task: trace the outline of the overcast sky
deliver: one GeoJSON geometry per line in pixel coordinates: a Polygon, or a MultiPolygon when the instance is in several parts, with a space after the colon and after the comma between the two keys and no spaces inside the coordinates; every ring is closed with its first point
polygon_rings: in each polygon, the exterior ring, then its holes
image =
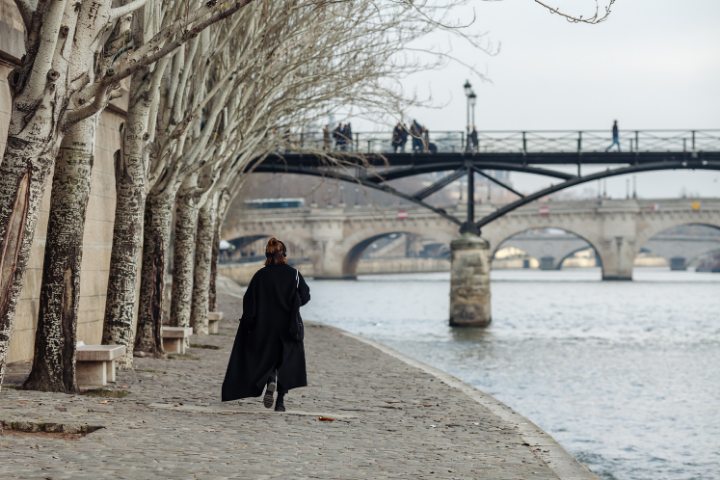
{"type": "MultiPolygon", "coordinates": [[[[615,118],[621,129],[720,129],[720,1],[716,0],[617,0],[609,19],[600,25],[571,24],[547,11],[532,0],[504,0],[500,1],[472,1],[467,11],[456,12],[458,17],[469,18],[473,8],[478,18],[473,30],[486,32],[492,42],[501,44],[500,53],[492,58],[457,40],[452,41],[453,54],[487,74],[489,83],[473,77],[467,67],[452,63],[441,70],[416,75],[405,82],[406,88],[424,97],[431,93],[435,103],[446,106],[438,110],[420,109],[409,112],[432,131],[464,129],[466,102],[462,86],[468,77],[478,97],[475,122],[480,130],[567,129],[575,130],[610,129],[615,118]]],[[[643,198],[677,197],[683,191],[708,196],[720,196],[720,172],[660,172],[637,175],[638,193],[643,198]]],[[[591,14],[594,8],[593,0],[544,0],[571,13],[591,14]]],[[[511,178],[517,188],[533,190],[550,182],[531,176],[513,173],[511,178]]],[[[626,177],[608,179],[608,192],[615,198],[625,196],[626,177]]],[[[446,45],[449,41],[444,33],[431,40],[446,45]]],[[[577,193],[588,187],[580,186],[577,193]]]]}

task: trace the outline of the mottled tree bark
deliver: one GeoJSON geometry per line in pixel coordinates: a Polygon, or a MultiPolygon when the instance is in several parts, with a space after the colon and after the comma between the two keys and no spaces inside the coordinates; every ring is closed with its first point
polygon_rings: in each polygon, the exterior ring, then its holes
{"type": "Polygon", "coordinates": [[[82,260],[84,228],[94,159],[94,146],[97,118],[91,117],[71,127],[63,139],[56,163],[52,186],[51,203],[45,249],[38,321],[32,370],[22,389],[72,393],[78,392],[75,367],[77,324],[80,296],[80,280],[82,260]]]}
{"type": "Polygon", "coordinates": [[[12,136],[8,140],[0,171],[0,386],[3,380],[18,299],[22,288],[32,244],[45,183],[53,168],[55,157],[52,144],[41,144],[12,136]]]}
{"type": "Polygon", "coordinates": [[[200,197],[196,192],[197,188],[197,174],[193,174],[186,179],[176,198],[176,216],[173,255],[173,271],[171,313],[170,325],[177,327],[185,327],[190,326],[194,262],[194,258],[200,197]]]}
{"type": "Polygon", "coordinates": [[[123,147],[120,154],[116,156],[115,173],[117,195],[113,238],[102,339],[102,344],[127,346],[125,357],[116,360],[117,367],[122,370],[131,370],[133,366],[134,322],[137,303],[137,284],[140,247],[143,236],[143,217],[145,204],[146,174],[143,153],[150,103],[143,95],[136,103],[129,108],[126,126],[123,131],[123,147]]]}
{"type": "Polygon", "coordinates": [[[221,235],[223,223],[230,203],[230,191],[226,188],[221,191],[217,206],[217,212],[215,216],[215,223],[213,241],[209,290],[208,296],[209,300],[209,311],[217,311],[217,282],[221,235]]]}
{"type": "Polygon", "coordinates": [[[164,279],[167,266],[167,256],[170,244],[171,219],[172,215],[172,202],[165,195],[157,196],[149,195],[145,207],[144,239],[142,257],[140,302],[138,314],[138,322],[134,350],[135,356],[153,356],[160,357],[164,356],[162,341],[163,305],[165,283],[164,279]]]}
{"type": "Polygon", "coordinates": [[[208,335],[209,290],[211,278],[212,262],[214,246],[215,229],[217,210],[217,202],[219,194],[216,194],[206,200],[199,212],[198,216],[194,266],[194,278],[192,292],[191,324],[196,334],[208,335]]]}
{"type": "Polygon", "coordinates": [[[208,291],[208,311],[212,312],[217,311],[217,284],[218,268],[220,248],[219,249],[220,236],[217,229],[215,229],[212,242],[212,252],[210,270],[210,277],[208,291]]]}

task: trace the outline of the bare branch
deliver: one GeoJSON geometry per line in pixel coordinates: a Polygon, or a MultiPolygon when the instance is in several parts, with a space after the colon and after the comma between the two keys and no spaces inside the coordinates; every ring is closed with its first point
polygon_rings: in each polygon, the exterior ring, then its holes
{"type": "Polygon", "coordinates": [[[15,3],[20,13],[24,23],[27,31],[31,28],[32,22],[32,16],[34,12],[34,8],[29,0],[14,0],[15,3]]]}
{"type": "Polygon", "coordinates": [[[122,16],[127,15],[144,6],[149,0],[135,0],[123,6],[111,9],[110,14],[109,21],[112,21],[122,16]]]}
{"type": "Polygon", "coordinates": [[[205,21],[185,32],[181,36],[164,47],[140,59],[130,67],[123,69],[121,73],[117,73],[103,81],[107,84],[116,83],[132,74],[145,68],[165,56],[172,53],[179,47],[189,40],[197,36],[206,28],[230,16],[237,11],[251,3],[254,0],[239,0],[232,6],[217,13],[205,21]]]}
{"type": "Polygon", "coordinates": [[[557,14],[564,18],[571,23],[578,23],[597,24],[606,20],[610,16],[612,6],[615,2],[615,0],[611,0],[605,10],[604,15],[600,16],[597,0],[595,0],[595,7],[596,5],[595,14],[591,17],[587,18],[583,18],[583,16],[575,17],[561,12],[558,8],[554,8],[546,4],[539,0],[533,0],[537,3],[549,10],[553,14],[557,14]]]}

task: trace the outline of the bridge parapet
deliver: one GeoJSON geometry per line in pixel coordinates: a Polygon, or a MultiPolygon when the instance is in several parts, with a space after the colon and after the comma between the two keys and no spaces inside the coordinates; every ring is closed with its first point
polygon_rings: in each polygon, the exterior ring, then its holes
{"type": "MultiPolygon", "coordinates": [[[[604,152],[612,142],[612,131],[608,130],[529,130],[525,131],[509,130],[478,130],[478,144],[477,151],[485,153],[546,152],[604,152]]],[[[689,130],[679,129],[664,129],[662,130],[619,130],[619,142],[622,150],[633,151],[669,152],[720,151],[720,129],[689,130]]],[[[430,131],[429,142],[433,144],[434,149],[420,141],[413,144],[410,140],[406,150],[411,151],[463,152],[468,149],[467,137],[464,131],[430,131]]],[[[352,140],[342,150],[361,153],[393,153],[392,134],[389,130],[380,132],[354,132],[352,140]]],[[[291,142],[298,150],[307,149],[324,149],[324,143],[322,131],[297,133],[292,135],[291,142]]]]}

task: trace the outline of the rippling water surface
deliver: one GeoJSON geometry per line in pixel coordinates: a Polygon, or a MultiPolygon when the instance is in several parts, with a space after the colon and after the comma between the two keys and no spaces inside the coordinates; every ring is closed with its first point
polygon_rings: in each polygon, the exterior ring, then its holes
{"type": "Polygon", "coordinates": [[[632,282],[601,282],[599,269],[548,271],[492,271],[492,325],[486,329],[452,329],[447,326],[449,273],[360,277],[358,281],[311,281],[312,300],[302,311],[306,318],[328,323],[378,341],[454,375],[505,402],[554,436],[564,447],[605,479],[632,480],[720,479],[720,275],[714,274],[637,268],[632,282]]]}

